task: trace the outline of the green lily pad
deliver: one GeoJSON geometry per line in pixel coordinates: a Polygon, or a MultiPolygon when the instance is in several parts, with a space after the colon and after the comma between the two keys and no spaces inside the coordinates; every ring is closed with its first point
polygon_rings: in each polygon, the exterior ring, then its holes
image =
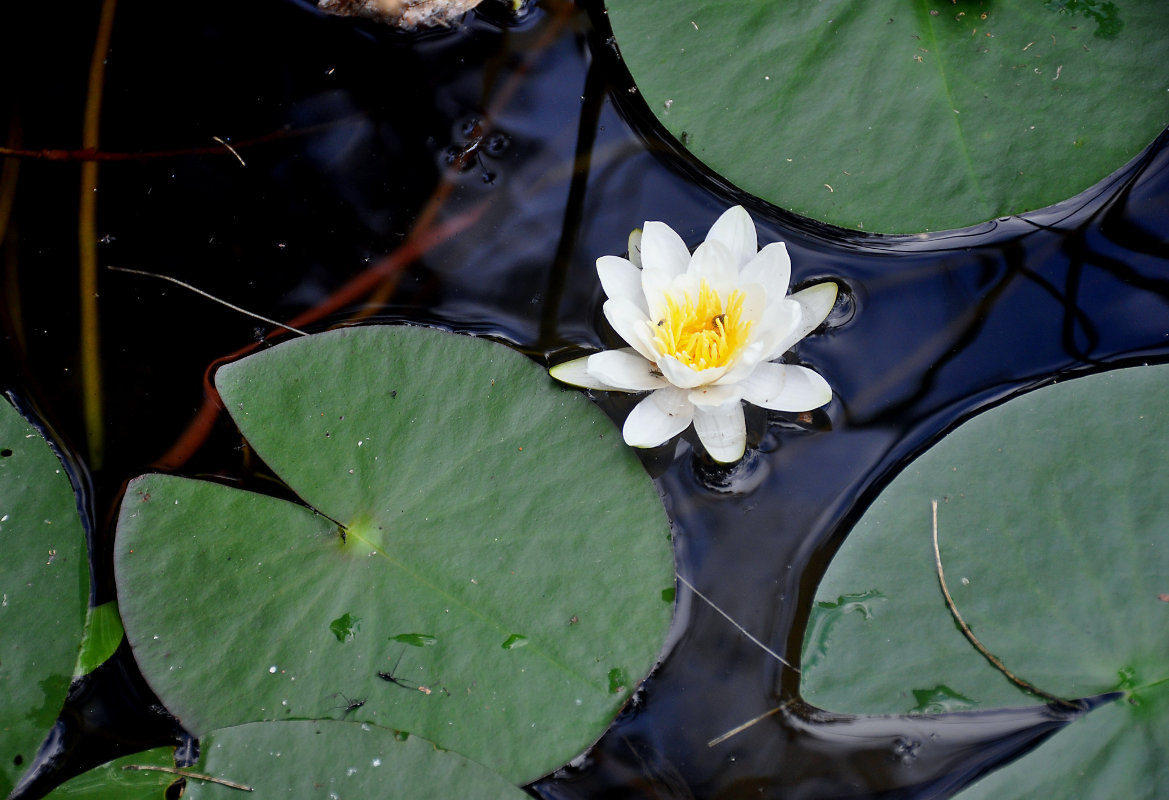
{"type": "Polygon", "coordinates": [[[70,780],[49,794],[46,800],[163,800],[167,787],[181,779],[186,779],[185,798],[222,798],[247,790],[259,797],[384,797],[388,786],[395,786],[411,796],[483,798],[487,800],[523,800],[528,795],[495,773],[455,753],[443,751],[423,739],[365,723],[303,720],[279,722],[251,723],[210,732],[199,743],[199,760],[176,775],[172,748],[161,748],[116,759],[70,780]]]}
{"type": "Polygon", "coordinates": [[[143,767],[174,768],[174,747],[163,747],[122,757],[106,763],[72,778],[56,788],[46,796],[46,800],[164,800],[166,788],[177,781],[179,777],[171,773],[152,769],[137,769],[143,767]]]}
{"type": "Polygon", "coordinates": [[[124,633],[116,601],[109,601],[98,606],[89,608],[87,613],[81,650],[75,670],[75,676],[82,676],[91,672],[111,657],[124,637],[124,633]]]}
{"type": "Polygon", "coordinates": [[[515,783],[527,782],[575,757],[601,734],[637,684],[610,685],[613,670],[639,679],[653,666],[673,613],[662,592],[675,584],[669,527],[656,489],[609,420],[581,395],[557,387],[542,368],[499,344],[425,329],[381,326],[339,330],[300,339],[221,368],[215,379],[225,404],[252,448],[310,507],[213,483],[161,475],[142,476],[128,486],[119,521],[115,565],[125,631],[144,675],[165,704],[195,735],[250,721],[327,717],[373,722],[420,735],[496,770],[515,783]]]}
{"type": "Polygon", "coordinates": [[[622,56],[649,107],[667,130],[710,168],[743,189],[783,208],[843,227],[893,233],[955,228],[1051,205],[1088,189],[1137,155],[1169,122],[1169,19],[1160,0],[1008,0],[860,3],[849,0],[739,0],[607,0],[608,13],[622,56]]]}
{"type": "MultiPolygon", "coordinates": [[[[486,800],[526,800],[527,794],[495,773],[458,754],[443,751],[428,741],[375,726],[349,722],[321,720],[252,723],[213,732],[200,742],[200,759],[190,770],[227,779],[252,788],[258,797],[299,796],[354,798],[387,796],[387,787],[397,787],[402,796],[446,798],[482,798],[486,800]]],[[[224,787],[212,783],[190,780],[185,798],[224,798],[224,787]]]]}
{"type": "Polygon", "coordinates": [[[956,625],[939,587],[932,543],[931,500],[937,499],[940,555],[954,604],[982,644],[1017,677],[1050,694],[1071,699],[1118,691],[1118,699],[1087,715],[1018,764],[1026,781],[992,777],[994,797],[1077,796],[1161,797],[1169,793],[1169,772],[1162,762],[1169,735],[1169,527],[1169,468],[1164,457],[1169,439],[1169,365],[1112,371],[1042,388],[971,419],[913,462],[883,491],[836,554],[817,591],[816,607],[805,638],[801,693],[811,704],[856,713],[906,713],[1015,706],[1039,701],[1013,684],[971,645],[956,625]],[[1084,788],[1085,770],[1112,784],[1109,792],[1096,794],[1084,788]]]}
{"type": "Polygon", "coordinates": [[[84,529],[77,510],[75,491],[61,462],[41,434],[9,403],[0,399],[0,636],[0,765],[0,796],[8,796],[36,753],[61,711],[79,651],[89,594],[89,580],[84,529]]]}
{"type": "Polygon", "coordinates": [[[988,776],[956,796],[964,800],[1030,800],[1037,797],[1112,798],[1127,800],[1160,800],[1169,786],[1169,768],[1164,757],[1169,743],[1169,727],[1164,722],[1167,711],[1163,686],[1157,697],[1139,709],[1124,700],[1109,703],[1069,726],[1028,756],[988,776]]]}

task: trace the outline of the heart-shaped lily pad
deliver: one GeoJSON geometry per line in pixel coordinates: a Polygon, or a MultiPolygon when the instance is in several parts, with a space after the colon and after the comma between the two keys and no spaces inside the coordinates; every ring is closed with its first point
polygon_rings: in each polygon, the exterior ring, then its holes
{"type": "Polygon", "coordinates": [[[500,344],[426,329],[376,326],[339,330],[296,340],[222,368],[215,378],[223,400],[251,447],[312,508],[205,481],[149,474],[129,484],[119,520],[115,565],[126,632],[145,677],[170,710],[195,734],[251,721],[308,718],[363,720],[415,733],[497,770],[514,782],[527,782],[574,757],[598,737],[654,662],[673,612],[662,593],[675,584],[668,525],[656,489],[609,420],[581,395],[557,388],[542,368],[500,344]]]}
{"type": "Polygon", "coordinates": [[[1169,124],[1169,21],[1161,0],[949,0],[860,3],[850,0],[737,0],[607,0],[606,4],[620,52],[648,106],[668,131],[698,158],[737,186],[783,208],[843,227],[893,233],[956,228],[1053,204],[1086,190],[1131,160],[1169,124]]]}
{"type": "Polygon", "coordinates": [[[0,796],[7,796],[33,759],[60,712],[78,657],[89,593],[89,577],[84,529],[77,510],[75,491],[62,464],[41,434],[10,403],[0,400],[0,654],[0,796]]]}
{"type": "Polygon", "coordinates": [[[817,592],[818,602],[805,639],[801,690],[807,701],[833,710],[866,713],[927,712],[1037,703],[971,645],[957,626],[940,589],[932,542],[931,500],[937,500],[940,556],[953,603],[982,645],[1013,675],[1047,693],[1070,699],[1117,691],[1117,699],[1085,716],[1021,762],[1012,777],[991,776],[987,789],[971,789],[979,797],[1162,797],[1169,793],[1169,774],[1162,755],[1169,740],[1169,538],[1169,465],[1164,458],[1169,437],[1169,365],[1114,371],[1057,384],[1016,398],[965,423],[905,469],[865,514],[833,560],[817,592]]]}

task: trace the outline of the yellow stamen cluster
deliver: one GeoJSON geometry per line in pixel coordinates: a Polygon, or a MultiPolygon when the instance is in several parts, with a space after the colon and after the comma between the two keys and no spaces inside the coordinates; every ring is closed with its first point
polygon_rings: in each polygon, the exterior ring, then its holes
{"type": "Polygon", "coordinates": [[[686,365],[698,370],[726,366],[746,343],[752,322],[742,320],[743,293],[732,291],[725,305],[718,293],[702,280],[696,301],[684,292],[680,302],[667,294],[665,314],[656,324],[654,332],[661,354],[673,356],[686,365]]]}

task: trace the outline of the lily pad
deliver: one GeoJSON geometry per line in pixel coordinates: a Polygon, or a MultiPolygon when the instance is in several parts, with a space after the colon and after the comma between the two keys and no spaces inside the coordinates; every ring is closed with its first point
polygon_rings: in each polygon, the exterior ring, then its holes
{"type": "Polygon", "coordinates": [[[64,467],[44,437],[9,403],[0,399],[0,644],[0,784],[0,797],[8,795],[30,763],[59,715],[78,657],[89,594],[89,580],[84,529],[77,509],[75,492],[64,467]]]}
{"type": "Polygon", "coordinates": [[[1066,728],[1028,756],[985,778],[957,796],[963,800],[1028,800],[1035,797],[1112,798],[1127,800],[1160,800],[1169,786],[1169,767],[1164,756],[1169,745],[1169,727],[1165,723],[1166,713],[1165,690],[1162,686],[1156,698],[1144,697],[1138,703],[1153,701],[1154,705],[1145,705],[1140,709],[1123,699],[1105,705],[1066,728]]]}
{"type": "Polygon", "coordinates": [[[706,0],[608,0],[606,6],[621,54],[648,106],[668,131],[704,163],[737,186],[776,205],[842,227],[894,233],[955,228],[1051,205],[1088,189],[1134,157],[1169,124],[1169,23],[1160,0],[1131,0],[1122,3],[1073,0],[1005,0],[869,3],[846,0],[742,0],[733,4],[706,0]]]}
{"type": "Polygon", "coordinates": [[[675,584],[668,523],[656,489],[609,420],[581,395],[557,388],[542,368],[500,344],[426,329],[376,326],[339,330],[296,340],[219,369],[216,385],[246,440],[308,506],[204,481],[161,475],[145,475],[129,485],[119,519],[115,564],[127,637],[148,682],[171,711],[196,735],[249,721],[330,718],[373,722],[419,735],[495,769],[515,783],[527,782],[575,757],[601,734],[637,684],[610,685],[613,669],[638,679],[652,668],[673,612],[662,593],[675,584]]]}
{"type": "Polygon", "coordinates": [[[953,603],[984,647],[1018,678],[1050,694],[1069,699],[1119,692],[1114,700],[1084,717],[1019,764],[1025,781],[991,777],[995,797],[1076,796],[1161,797],[1169,793],[1169,774],[1162,755],[1169,742],[1169,527],[1169,471],[1164,456],[1169,434],[1169,365],[1120,370],[1072,380],[1022,395],[965,423],[907,467],[880,495],[838,551],[817,591],[817,607],[804,642],[803,697],[817,706],[856,713],[906,713],[1015,706],[1040,701],[1013,683],[976,650],[956,625],[939,587],[932,542],[931,500],[937,499],[940,554],[953,603]],[[1107,794],[1085,790],[1085,771],[1110,785],[1107,794]]]}
{"type": "Polygon", "coordinates": [[[210,732],[199,743],[199,760],[176,775],[172,748],[161,748],[120,758],[73,778],[48,795],[48,800],[163,800],[168,786],[185,779],[184,798],[223,798],[234,792],[251,791],[257,796],[366,797],[384,797],[387,785],[399,787],[413,796],[483,798],[487,800],[523,800],[527,795],[495,773],[459,755],[438,749],[425,740],[369,724],[323,720],[252,723],[210,732]]]}
{"type": "Polygon", "coordinates": [[[86,675],[108,660],[114,653],[124,637],[122,625],[116,601],[109,601],[98,606],[89,608],[87,613],[81,650],[75,670],[75,676],[86,675]]]}
{"type": "MultiPolygon", "coordinates": [[[[450,798],[482,798],[486,800],[526,800],[527,794],[495,773],[455,753],[443,751],[428,741],[375,726],[357,723],[323,720],[252,723],[213,732],[200,742],[200,759],[190,770],[228,779],[253,789],[259,797],[288,796],[351,797],[386,797],[388,786],[398,787],[403,796],[450,798]]],[[[213,783],[190,780],[185,798],[224,798],[224,787],[213,783]]]]}
{"type": "Polygon", "coordinates": [[[138,769],[138,767],[157,767],[169,769],[174,767],[174,747],[163,747],[118,758],[74,777],[59,786],[46,796],[46,800],[164,800],[167,787],[179,780],[178,776],[167,772],[151,769],[138,769]]]}

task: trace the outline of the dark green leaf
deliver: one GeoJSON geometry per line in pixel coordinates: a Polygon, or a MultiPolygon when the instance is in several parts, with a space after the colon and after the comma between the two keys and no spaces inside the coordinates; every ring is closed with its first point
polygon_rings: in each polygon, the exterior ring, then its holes
{"type": "Polygon", "coordinates": [[[89,580],[84,529],[77,511],[75,493],[63,466],[44,438],[6,401],[0,400],[0,653],[0,785],[0,796],[7,796],[30,763],[59,714],[78,657],[89,593],[89,580]]]}
{"type": "Polygon", "coordinates": [[[145,675],[169,708],[196,734],[246,721],[328,717],[365,720],[416,733],[496,769],[517,783],[532,779],[576,756],[598,737],[637,685],[627,679],[612,687],[611,671],[639,679],[651,668],[672,614],[661,593],[675,582],[668,525],[655,487],[608,420],[580,394],[557,388],[542,369],[509,349],[488,342],[419,328],[366,326],[299,339],[221,369],[216,384],[249,443],[301,497],[328,517],[292,503],[201,481],[150,474],[131,483],[122,508],[115,559],[127,635],[145,675]],[[329,626],[346,615],[362,622],[343,643],[329,626]]]}
{"type": "Polygon", "coordinates": [[[779,206],[844,227],[887,232],[912,232],[953,228],[1049,205],[1088,189],[1137,155],[1169,122],[1169,19],[1160,0],[1117,2],[1020,0],[860,3],[849,0],[738,0],[609,0],[606,4],[622,55],[649,107],[670,133],[711,168],[741,188],[779,206]]]}
{"type": "Polygon", "coordinates": [[[357,618],[348,613],[346,613],[329,623],[329,628],[339,642],[345,642],[355,638],[360,622],[360,618],[357,618]]]}
{"type": "Polygon", "coordinates": [[[151,767],[174,768],[174,747],[165,747],[122,757],[76,776],[55,789],[47,796],[47,800],[164,800],[166,788],[181,778],[171,773],[149,769],[135,769],[135,767],[151,767]]]}
{"type": "Polygon", "coordinates": [[[399,642],[416,647],[430,646],[437,643],[437,637],[426,634],[416,634],[400,634],[390,637],[391,641],[399,642]]]}
{"type": "Polygon", "coordinates": [[[859,713],[905,713],[1021,705],[1039,701],[1019,688],[975,650],[956,625],[939,587],[931,538],[931,500],[937,498],[940,553],[953,603],[981,642],[1014,675],[1048,693],[1071,699],[1119,690],[1120,698],[1083,718],[1021,762],[1009,777],[991,779],[977,797],[1102,797],[1155,798],[1169,795],[1169,774],[1161,754],[1169,743],[1169,528],[1169,475],[1165,455],[1169,434],[1169,365],[1121,370],[1069,381],[1024,395],[967,422],[907,467],[868,510],[833,560],[817,592],[821,608],[864,612],[838,614],[831,627],[813,620],[805,639],[801,690],[807,701],[829,709],[859,713]],[[1083,783],[1089,772],[1098,790],[1083,783]]]}
{"type": "MultiPolygon", "coordinates": [[[[329,721],[293,721],[248,724],[211,732],[200,743],[200,760],[190,770],[250,787],[258,798],[275,797],[366,798],[395,797],[472,798],[476,800],[525,800],[528,795],[498,775],[455,753],[446,752],[415,736],[400,737],[388,729],[356,723],[329,721]]],[[[212,782],[189,780],[186,798],[222,800],[231,790],[212,782]]]]}
{"type": "Polygon", "coordinates": [[[123,639],[124,634],[116,601],[110,601],[101,605],[89,608],[87,613],[81,650],[75,670],[77,676],[86,675],[111,657],[123,639]]]}

